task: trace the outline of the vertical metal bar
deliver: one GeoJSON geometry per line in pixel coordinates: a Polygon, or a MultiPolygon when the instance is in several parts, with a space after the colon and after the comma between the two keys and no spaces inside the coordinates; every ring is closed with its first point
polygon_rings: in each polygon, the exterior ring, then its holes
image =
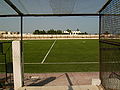
{"type": "Polygon", "coordinates": [[[100,39],[101,34],[101,15],[99,15],[99,41],[101,38],[100,39]]]}
{"type": "Polygon", "coordinates": [[[11,56],[12,58],[11,53],[12,49],[11,51],[12,47],[11,49],[12,46],[10,44],[9,56],[9,62],[11,65],[10,64],[11,68],[11,71],[9,75],[10,75],[10,83],[12,83],[12,75],[13,71],[12,62],[11,56]]]}
{"type": "Polygon", "coordinates": [[[22,85],[24,85],[24,67],[23,54],[23,16],[21,16],[21,38],[20,45],[21,43],[20,48],[21,52],[20,50],[21,54],[21,61],[22,73],[22,85]]]}
{"type": "MultiPolygon", "coordinates": [[[[22,46],[23,34],[23,16],[21,16],[21,51],[22,53],[22,46]]],[[[21,54],[21,55],[22,55],[23,54],[21,54]]]]}
{"type": "Polygon", "coordinates": [[[101,41],[100,43],[101,36],[100,38],[101,34],[101,15],[99,15],[99,73],[100,81],[102,79],[101,76],[101,41]]]}
{"type": "Polygon", "coordinates": [[[6,78],[6,82],[7,80],[7,65],[6,54],[4,54],[5,56],[5,67],[6,73],[5,71],[6,78]]]}
{"type": "Polygon", "coordinates": [[[3,43],[0,43],[0,53],[3,54],[3,43]]]}

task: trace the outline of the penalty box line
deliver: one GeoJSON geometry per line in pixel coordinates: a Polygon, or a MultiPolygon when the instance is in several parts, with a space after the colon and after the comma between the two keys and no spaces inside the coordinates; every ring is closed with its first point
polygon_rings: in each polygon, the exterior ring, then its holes
{"type": "Polygon", "coordinates": [[[52,49],[56,42],[56,40],[54,40],[54,41],[50,48],[43,59],[41,63],[43,64],[45,61],[47,57],[52,49]]]}

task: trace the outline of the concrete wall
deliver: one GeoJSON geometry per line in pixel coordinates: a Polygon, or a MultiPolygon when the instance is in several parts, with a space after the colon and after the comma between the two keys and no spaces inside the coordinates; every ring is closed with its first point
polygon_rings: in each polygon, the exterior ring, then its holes
{"type": "Polygon", "coordinates": [[[21,64],[21,60],[20,47],[20,41],[13,41],[12,44],[12,53],[13,57],[12,55],[13,59],[13,70],[14,84],[14,90],[18,90],[18,88],[22,87],[22,77],[21,64]]]}
{"type": "MultiPolygon", "coordinates": [[[[39,35],[27,34],[23,34],[23,39],[25,40],[38,39],[65,39],[74,38],[72,39],[76,38],[78,39],[91,38],[95,38],[99,39],[99,35],[39,35]]],[[[19,33],[18,35],[16,34],[10,35],[4,34],[2,38],[0,38],[0,39],[4,39],[15,40],[20,40],[21,35],[19,33]]]]}

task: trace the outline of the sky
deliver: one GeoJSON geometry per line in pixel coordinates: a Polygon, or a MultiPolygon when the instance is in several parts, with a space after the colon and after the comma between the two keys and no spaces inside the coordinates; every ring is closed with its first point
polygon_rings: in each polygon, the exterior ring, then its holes
{"type": "MultiPolygon", "coordinates": [[[[61,13],[67,12],[66,13],[72,10],[74,14],[79,13],[97,13],[97,12],[104,4],[107,0],[11,0],[21,11],[25,13],[38,14],[44,14],[49,13],[49,14],[53,13],[57,13],[59,12],[55,12],[57,7],[60,14],[61,13]],[[67,9],[61,9],[63,8],[69,8],[67,9]]],[[[23,32],[26,33],[31,33],[35,30],[37,29],[40,30],[47,30],[51,29],[60,30],[64,30],[69,29],[74,30],[78,29],[82,32],[94,33],[98,33],[99,21],[99,17],[95,16],[71,16],[67,17],[24,17],[23,24],[23,32]]],[[[14,17],[5,18],[1,17],[0,20],[0,30],[12,31],[16,31],[20,32],[20,17],[14,17]]],[[[8,14],[14,13],[15,15],[15,11],[10,8],[9,7],[8,5],[3,2],[3,0],[0,0],[0,14],[8,14]]]]}
{"type": "MultiPolygon", "coordinates": [[[[23,20],[23,32],[26,33],[32,33],[33,31],[38,29],[39,30],[48,30],[52,29],[59,30],[66,30],[68,29],[75,30],[79,29],[82,32],[94,33],[98,33],[99,21],[99,17],[95,16],[71,16],[67,17],[24,17],[23,20]]],[[[8,17],[10,18],[0,18],[0,30],[12,31],[16,31],[20,32],[20,18],[18,17],[14,18],[8,17]]]]}

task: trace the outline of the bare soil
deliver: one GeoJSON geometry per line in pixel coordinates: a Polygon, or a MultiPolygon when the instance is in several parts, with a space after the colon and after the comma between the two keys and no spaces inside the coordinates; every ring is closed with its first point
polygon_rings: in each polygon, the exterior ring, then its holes
{"type": "Polygon", "coordinates": [[[74,85],[91,85],[92,79],[98,79],[99,77],[99,72],[71,72],[67,73],[39,73],[41,74],[35,73],[30,73],[32,74],[28,73],[25,73],[24,76],[24,85],[27,86],[59,86],[74,85]]]}

